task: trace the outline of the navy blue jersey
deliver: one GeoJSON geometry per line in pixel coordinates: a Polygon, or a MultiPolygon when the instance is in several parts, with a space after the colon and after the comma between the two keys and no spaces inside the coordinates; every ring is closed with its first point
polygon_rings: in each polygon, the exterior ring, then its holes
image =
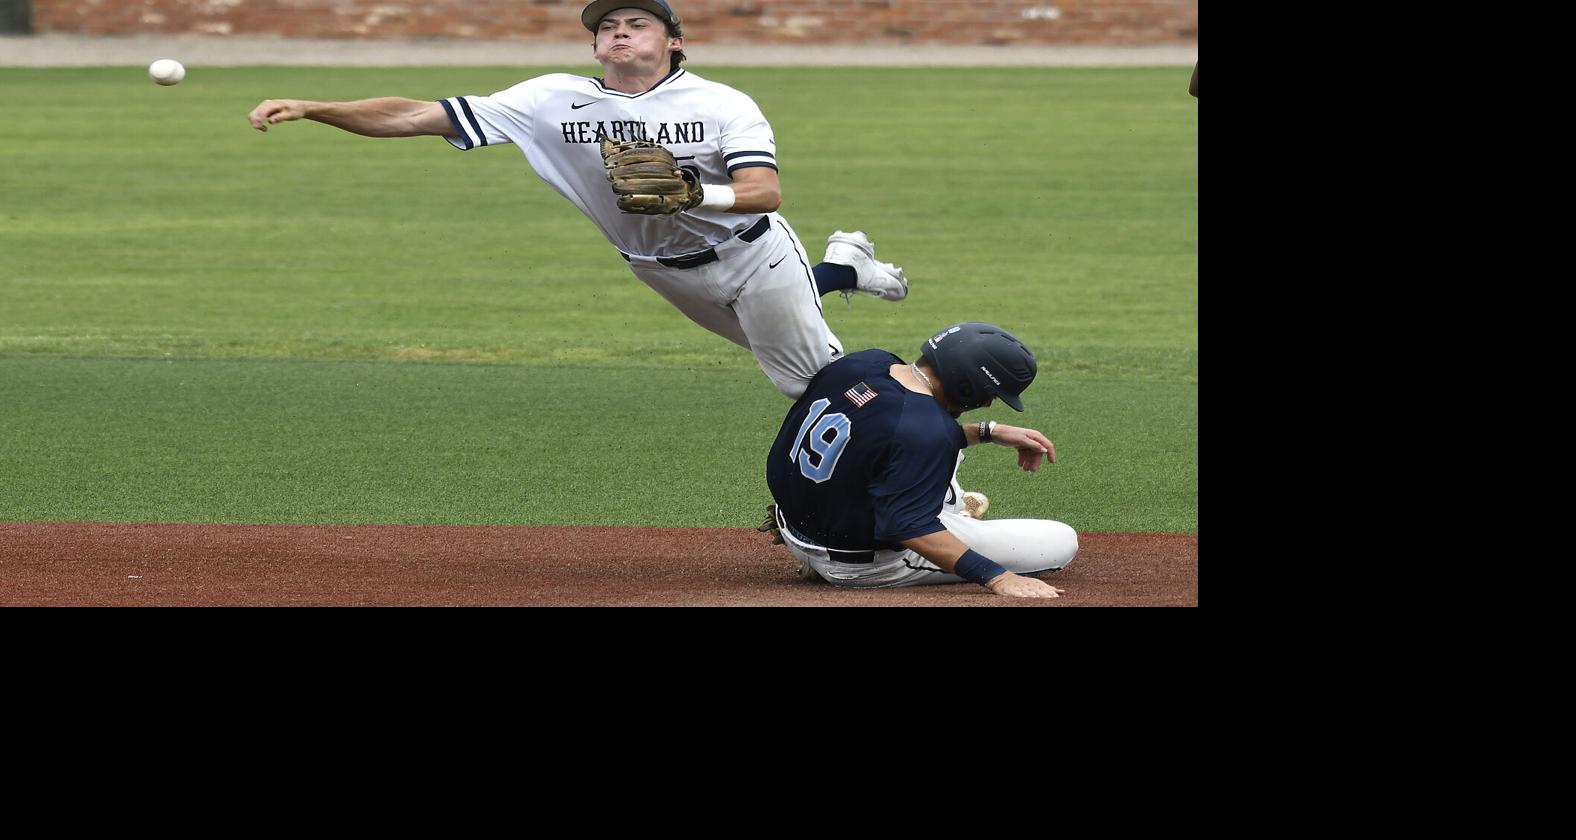
{"type": "Polygon", "coordinates": [[[790,528],[803,538],[824,547],[855,551],[903,548],[899,541],[944,530],[938,519],[956,467],[957,453],[967,444],[961,427],[932,396],[908,390],[889,375],[890,366],[904,360],[884,350],[865,350],[835,361],[818,372],[785,420],[771,450],[767,465],[767,481],[774,499],[790,528]]]}

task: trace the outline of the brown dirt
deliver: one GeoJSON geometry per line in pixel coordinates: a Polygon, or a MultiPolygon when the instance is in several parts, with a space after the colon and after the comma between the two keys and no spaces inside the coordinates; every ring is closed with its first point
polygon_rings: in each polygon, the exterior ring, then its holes
{"type": "Polygon", "coordinates": [[[1066,592],[1058,600],[1033,602],[995,597],[972,583],[862,592],[797,581],[797,563],[764,535],[749,529],[676,529],[619,527],[299,526],[0,522],[0,606],[189,606],[707,606],[1197,606],[1197,536],[1185,534],[1082,534],[1080,554],[1069,567],[1045,578],[1066,592]]]}
{"type": "MultiPolygon", "coordinates": [[[[106,36],[54,33],[0,37],[0,66],[145,66],[157,57],[180,59],[189,71],[186,86],[200,81],[204,68],[247,65],[340,66],[404,66],[408,65],[580,67],[597,70],[588,42],[553,43],[505,39],[449,38],[312,39],[246,35],[164,35],[106,36]]],[[[1197,44],[1115,47],[1085,45],[1043,46],[985,46],[864,44],[858,45],[726,44],[698,42],[686,47],[689,64],[705,77],[708,67],[725,66],[1165,66],[1192,67],[1197,61],[1197,44]]]]}

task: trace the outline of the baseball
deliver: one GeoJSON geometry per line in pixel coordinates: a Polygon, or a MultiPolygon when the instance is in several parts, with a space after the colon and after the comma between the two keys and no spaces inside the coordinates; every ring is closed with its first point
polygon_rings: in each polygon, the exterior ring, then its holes
{"type": "Polygon", "coordinates": [[[162,59],[154,61],[149,67],[148,71],[150,78],[158,84],[167,86],[176,84],[183,80],[185,73],[185,69],[181,63],[172,59],[162,59]]]}

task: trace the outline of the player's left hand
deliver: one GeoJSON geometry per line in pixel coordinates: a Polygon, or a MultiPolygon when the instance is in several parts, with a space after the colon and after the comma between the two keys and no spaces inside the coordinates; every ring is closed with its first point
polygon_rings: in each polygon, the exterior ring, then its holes
{"type": "Polygon", "coordinates": [[[617,141],[604,137],[601,144],[601,151],[608,178],[616,195],[618,207],[625,212],[652,215],[672,215],[698,206],[705,194],[696,176],[679,168],[672,153],[661,145],[645,141],[617,141]]]}
{"type": "Polygon", "coordinates": [[[1054,444],[1037,430],[997,423],[991,435],[991,442],[1013,447],[1018,451],[1018,464],[1021,469],[1031,472],[1037,471],[1047,458],[1051,464],[1056,462],[1054,444]]]}
{"type": "Polygon", "coordinates": [[[1057,598],[1066,591],[1038,579],[1007,572],[989,581],[986,585],[995,594],[1009,597],[1032,598],[1057,598]]]}

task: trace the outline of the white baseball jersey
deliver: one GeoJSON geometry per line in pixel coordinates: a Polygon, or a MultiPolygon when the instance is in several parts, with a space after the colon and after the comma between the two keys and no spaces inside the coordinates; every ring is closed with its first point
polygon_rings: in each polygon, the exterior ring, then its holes
{"type": "Polygon", "coordinates": [[[607,88],[600,79],[564,74],[539,76],[489,96],[458,96],[441,101],[454,127],[454,135],[444,138],[461,150],[511,143],[521,148],[536,174],[585,213],[618,249],[628,255],[656,257],[692,254],[729,239],[760,217],[699,208],[671,216],[631,214],[619,210],[600,156],[600,137],[650,140],[670,149],[681,167],[698,172],[701,183],[729,184],[734,170],[755,166],[777,167],[772,130],[756,103],[746,94],[679,68],[647,92],[632,95],[607,88]]]}

